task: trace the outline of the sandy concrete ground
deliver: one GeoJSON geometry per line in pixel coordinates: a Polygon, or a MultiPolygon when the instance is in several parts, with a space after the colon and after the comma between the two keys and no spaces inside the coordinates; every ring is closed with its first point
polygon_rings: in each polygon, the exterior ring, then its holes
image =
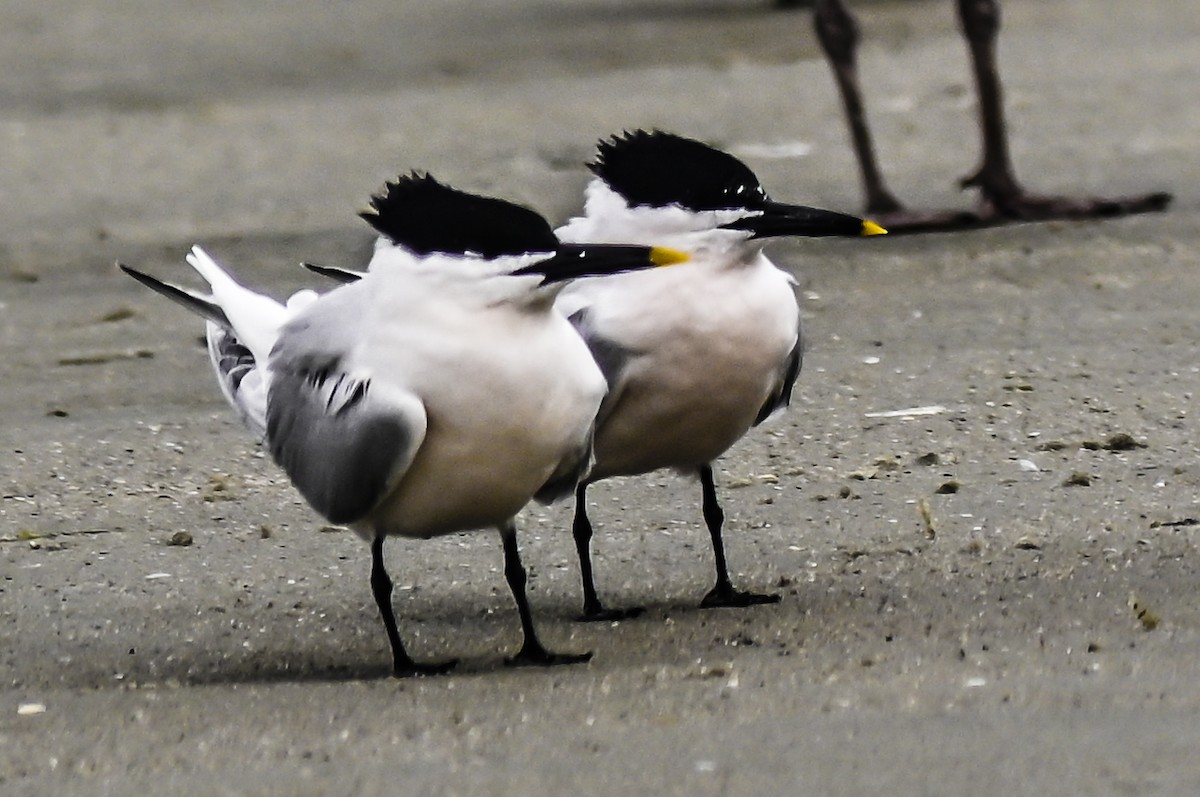
{"type": "MultiPolygon", "coordinates": [[[[596,655],[586,667],[509,671],[500,664],[518,633],[493,534],[388,544],[403,632],[419,658],[464,657],[452,677],[397,682],[385,677],[387,649],[366,581],[367,552],[351,534],[325,529],[223,407],[198,343],[199,323],[115,272],[114,258],[183,279],[185,248],[200,240],[248,281],[282,294],[309,281],[296,262],[357,263],[369,235],[352,213],[389,174],[422,167],[458,185],[526,200],[560,222],[576,208],[592,141],[624,127],[661,125],[742,151],[776,197],[851,210],[860,201],[830,78],[815,54],[807,13],[777,13],[752,0],[511,0],[505,3],[197,4],[8,3],[0,33],[0,452],[0,790],[5,794],[430,794],[1193,795],[1200,792],[1199,464],[1192,421],[1200,327],[1197,64],[1200,17],[1191,1],[1007,0],[1002,52],[1018,167],[1040,190],[1178,193],[1170,213],[1111,222],[1020,226],[962,235],[776,245],[771,252],[800,278],[810,346],[794,407],[780,423],[755,433],[719,463],[732,565],[739,584],[783,593],[779,605],[709,612],[695,608],[711,577],[696,485],[665,474],[595,487],[599,584],[612,605],[649,605],[642,619],[607,626],[575,624],[579,596],[566,507],[530,510],[521,522],[535,612],[549,642],[596,655]],[[924,417],[876,415],[924,405],[944,408],[924,417]]],[[[971,95],[950,2],[861,3],[868,41],[862,64],[880,147],[897,190],[918,205],[967,204],[952,186],[977,157],[971,95]]]]}

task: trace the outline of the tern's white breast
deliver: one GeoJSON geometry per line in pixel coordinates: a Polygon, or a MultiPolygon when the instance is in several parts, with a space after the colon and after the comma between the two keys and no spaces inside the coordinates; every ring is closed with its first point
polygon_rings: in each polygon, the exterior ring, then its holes
{"type": "Polygon", "coordinates": [[[428,431],[415,459],[396,490],[371,519],[388,533],[424,537],[498,524],[514,516],[566,458],[585,445],[606,384],[581,339],[561,316],[550,311],[504,303],[482,308],[432,300],[413,312],[419,316],[380,327],[372,348],[376,369],[390,368],[424,403],[428,418],[428,431]]]}
{"type": "Polygon", "coordinates": [[[588,321],[601,334],[634,354],[611,399],[611,410],[597,431],[595,477],[646,472],[663,467],[692,468],[716,458],[747,431],[775,385],[782,366],[796,342],[799,314],[790,277],[760,255],[752,262],[733,269],[704,261],[588,282],[579,288],[588,307],[588,321]]]}

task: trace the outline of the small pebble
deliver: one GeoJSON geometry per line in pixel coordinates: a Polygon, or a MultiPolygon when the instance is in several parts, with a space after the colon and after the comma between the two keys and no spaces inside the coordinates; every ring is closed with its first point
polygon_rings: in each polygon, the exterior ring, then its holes
{"type": "Polygon", "coordinates": [[[1063,482],[1063,486],[1091,486],[1092,478],[1089,474],[1082,472],[1074,472],[1063,482]]]}
{"type": "Polygon", "coordinates": [[[1138,442],[1130,435],[1126,433],[1118,433],[1109,437],[1104,446],[1107,450],[1114,451],[1128,451],[1146,447],[1146,445],[1138,442]]]}
{"type": "Polygon", "coordinates": [[[137,314],[135,310],[127,307],[120,307],[100,317],[99,321],[103,323],[108,323],[117,322],[135,317],[137,314]]]}

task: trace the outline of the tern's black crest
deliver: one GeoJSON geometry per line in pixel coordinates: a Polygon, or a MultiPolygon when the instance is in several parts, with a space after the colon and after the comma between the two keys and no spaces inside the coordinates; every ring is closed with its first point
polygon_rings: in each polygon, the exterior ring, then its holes
{"type": "Polygon", "coordinates": [[[740,208],[756,208],[766,200],[767,196],[754,173],[738,159],[699,141],[660,131],[637,130],[599,143],[597,159],[587,167],[633,206],[661,207],[675,205],[694,211],[740,208]]]}
{"type": "Polygon", "coordinates": [[[476,254],[487,258],[557,250],[558,242],[548,222],[533,210],[503,200],[466,193],[439,183],[431,177],[413,173],[386,184],[383,192],[372,197],[370,208],[359,214],[379,232],[397,244],[421,255],[436,253],[451,254],[476,254]]]}

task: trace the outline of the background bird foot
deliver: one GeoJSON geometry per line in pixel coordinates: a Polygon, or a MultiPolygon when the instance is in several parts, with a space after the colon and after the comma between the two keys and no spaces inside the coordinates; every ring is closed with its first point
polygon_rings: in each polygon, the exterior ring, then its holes
{"type": "Polygon", "coordinates": [[[896,209],[876,213],[868,212],[869,218],[888,231],[889,235],[952,231],[969,229],[981,226],[985,223],[980,214],[969,210],[911,210],[901,206],[896,209]]]}
{"type": "Polygon", "coordinates": [[[555,666],[589,662],[592,657],[592,652],[576,654],[552,653],[540,645],[525,644],[517,654],[505,659],[505,665],[510,667],[533,666],[555,666]]]}
{"type": "Polygon", "coordinates": [[[1103,218],[1160,211],[1166,208],[1173,198],[1170,193],[1160,192],[1124,197],[1076,197],[1030,194],[1023,191],[1000,193],[985,190],[979,216],[986,222],[995,223],[1002,220],[1039,221],[1058,219],[1078,219],[1103,218]]]}
{"type": "Polygon", "coordinates": [[[768,593],[758,593],[737,590],[727,585],[717,585],[704,597],[700,604],[702,608],[743,607],[754,605],[776,603],[780,601],[780,595],[768,593]]]}

